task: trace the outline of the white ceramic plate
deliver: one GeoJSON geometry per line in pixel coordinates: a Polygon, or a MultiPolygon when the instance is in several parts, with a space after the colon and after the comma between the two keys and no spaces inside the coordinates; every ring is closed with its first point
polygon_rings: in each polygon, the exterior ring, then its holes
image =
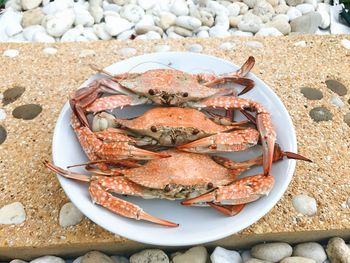
{"type": "MultiPolygon", "coordinates": [[[[93,204],[89,196],[87,184],[77,182],[58,176],[59,181],[67,195],[80,211],[97,224],[109,231],[132,240],[150,244],[172,246],[192,245],[221,239],[239,231],[249,226],[265,215],[278,201],[282,196],[290,183],[295,167],[295,160],[284,160],[274,164],[271,173],[275,178],[275,186],[269,195],[257,201],[246,206],[241,213],[233,217],[228,217],[216,212],[210,208],[181,206],[178,201],[152,200],[146,200],[134,197],[126,197],[126,199],[140,206],[147,212],[155,216],[181,224],[178,228],[169,228],[142,221],[129,219],[116,215],[104,208],[93,204]]],[[[153,68],[163,68],[169,65],[177,69],[193,73],[207,71],[219,74],[237,70],[238,66],[229,62],[215,57],[193,53],[173,52],[148,54],[121,61],[106,68],[109,72],[118,73],[129,71],[140,72],[153,68]]],[[[256,82],[256,88],[243,96],[262,103],[272,114],[272,119],[278,135],[277,141],[285,151],[297,152],[296,137],[291,119],[285,107],[275,93],[263,82],[250,72],[248,76],[256,82]]],[[[64,168],[70,165],[83,162],[87,160],[69,124],[71,111],[67,102],[63,108],[56,125],[53,140],[53,159],[55,164],[64,168]]],[[[132,117],[140,114],[148,108],[146,106],[124,108],[122,111],[117,111],[118,116],[125,117],[132,117]]],[[[236,160],[248,159],[257,154],[258,149],[252,149],[245,153],[235,153],[228,155],[236,160]]],[[[244,174],[255,174],[262,171],[261,167],[257,167],[244,174]]],[[[88,79],[82,86],[86,85],[99,76],[95,75],[88,79]]],[[[76,171],[85,172],[82,168],[75,168],[76,171]]]]}

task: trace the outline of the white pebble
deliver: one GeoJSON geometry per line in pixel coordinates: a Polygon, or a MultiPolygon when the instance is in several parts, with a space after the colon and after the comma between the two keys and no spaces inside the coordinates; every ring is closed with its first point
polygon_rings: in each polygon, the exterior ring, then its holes
{"type": "Polygon", "coordinates": [[[152,8],[157,4],[157,0],[138,0],[137,3],[140,6],[145,10],[151,9],[152,8]]]}
{"type": "Polygon", "coordinates": [[[19,51],[14,49],[8,49],[3,52],[3,56],[9,57],[12,58],[17,57],[19,55],[19,51]]]}
{"type": "Polygon", "coordinates": [[[238,30],[238,31],[233,32],[232,35],[235,36],[253,36],[253,33],[251,32],[246,32],[238,30]]]}
{"type": "Polygon", "coordinates": [[[93,27],[95,33],[100,39],[105,40],[109,40],[113,37],[105,30],[105,23],[101,23],[99,24],[95,24],[93,27]]]}
{"type": "Polygon", "coordinates": [[[282,36],[283,34],[275,28],[273,27],[265,27],[267,28],[262,28],[254,35],[259,36],[282,36]]]}
{"type": "Polygon", "coordinates": [[[34,34],[39,31],[44,32],[46,33],[45,28],[42,26],[38,25],[35,25],[27,27],[23,30],[23,34],[26,40],[31,41],[32,41],[34,34]]]}
{"type": "Polygon", "coordinates": [[[202,52],[203,48],[200,44],[192,44],[188,46],[187,49],[188,51],[198,53],[202,52]]]}
{"type": "Polygon", "coordinates": [[[236,45],[235,43],[229,42],[225,42],[219,45],[220,50],[221,49],[226,50],[231,50],[235,49],[236,45]]]}
{"type": "Polygon", "coordinates": [[[124,56],[131,56],[135,55],[137,51],[136,50],[135,48],[123,48],[119,50],[119,53],[124,56]]]}
{"type": "Polygon", "coordinates": [[[241,255],[243,262],[245,262],[252,258],[251,255],[250,250],[246,250],[242,252],[241,255]]]}
{"type": "Polygon", "coordinates": [[[295,46],[302,47],[306,47],[306,42],[304,41],[297,41],[299,42],[295,42],[294,45],[295,46]]]}
{"type": "Polygon", "coordinates": [[[286,257],[288,257],[292,255],[292,248],[289,244],[281,242],[274,242],[276,243],[271,243],[259,244],[252,247],[251,252],[252,257],[253,257],[264,260],[273,262],[277,262],[281,260],[286,257]]]}
{"type": "Polygon", "coordinates": [[[85,49],[81,51],[79,55],[80,58],[90,57],[91,56],[95,56],[96,54],[97,53],[93,50],[89,49],[85,49]]]}
{"type": "Polygon", "coordinates": [[[195,30],[199,28],[201,26],[202,22],[198,19],[194,17],[186,16],[178,16],[175,21],[176,25],[186,28],[186,29],[195,30]]]}
{"type": "Polygon", "coordinates": [[[342,46],[347,49],[350,49],[350,40],[346,39],[343,39],[341,42],[342,46]]]}
{"type": "Polygon", "coordinates": [[[225,27],[217,26],[215,26],[211,28],[210,27],[209,34],[212,37],[225,37],[230,36],[230,34],[225,27]]]}
{"type": "Polygon", "coordinates": [[[290,21],[298,17],[302,16],[302,15],[301,11],[294,7],[290,7],[288,11],[287,12],[287,16],[288,16],[290,21]]]}
{"type": "Polygon", "coordinates": [[[32,38],[33,43],[34,42],[47,43],[54,43],[55,41],[55,40],[52,36],[48,35],[45,31],[39,31],[35,32],[32,38]]]}
{"type": "Polygon", "coordinates": [[[65,10],[71,7],[73,7],[73,1],[66,0],[63,0],[59,1],[53,1],[49,3],[42,8],[42,11],[46,14],[54,14],[65,10]]]}
{"type": "Polygon", "coordinates": [[[0,109],[0,121],[5,120],[6,116],[6,112],[2,109],[0,109]]]}
{"type": "Polygon", "coordinates": [[[257,41],[248,41],[244,43],[246,44],[245,45],[249,47],[258,48],[263,48],[264,46],[261,42],[257,41]]]}
{"type": "Polygon", "coordinates": [[[174,32],[171,32],[167,34],[169,38],[174,39],[179,39],[184,38],[184,37],[174,32]]]}
{"type": "Polygon", "coordinates": [[[317,206],[316,201],[315,199],[311,197],[306,195],[301,194],[295,196],[292,201],[294,208],[300,213],[304,215],[312,216],[316,214],[317,212],[317,206]]]}
{"type": "Polygon", "coordinates": [[[100,23],[103,17],[103,10],[101,6],[95,4],[95,5],[90,4],[89,11],[93,18],[94,18],[94,22],[96,23],[100,23]]]}
{"type": "Polygon", "coordinates": [[[227,7],[227,11],[228,9],[229,16],[238,16],[240,12],[240,5],[236,3],[231,3],[233,4],[229,4],[227,7]]]}
{"type": "Polygon", "coordinates": [[[259,31],[262,26],[262,22],[261,18],[251,13],[246,13],[239,22],[238,25],[239,30],[244,31],[255,33],[259,31]]]}
{"type": "Polygon", "coordinates": [[[208,10],[210,10],[214,12],[217,16],[221,15],[225,15],[228,16],[229,12],[225,6],[223,5],[222,5],[216,1],[214,1],[210,0],[209,2],[208,0],[207,6],[208,10]]]}
{"type": "Polygon", "coordinates": [[[336,106],[340,108],[344,107],[345,104],[344,103],[338,96],[334,95],[333,95],[330,100],[331,103],[336,106]]]}
{"type": "Polygon", "coordinates": [[[46,25],[46,27],[47,33],[54,37],[60,37],[73,25],[75,18],[74,12],[72,9],[69,9],[56,13],[48,18],[46,25]]]}
{"type": "Polygon", "coordinates": [[[30,261],[30,263],[64,263],[66,262],[62,259],[58,257],[54,256],[45,256],[38,258],[34,260],[30,261]]]}
{"type": "Polygon", "coordinates": [[[23,205],[19,202],[15,202],[4,206],[0,209],[0,224],[20,224],[24,222],[26,218],[26,214],[23,205]]]}
{"type": "Polygon", "coordinates": [[[208,38],[209,36],[209,32],[205,30],[202,30],[200,31],[196,34],[198,38],[208,38]]]}
{"type": "Polygon", "coordinates": [[[75,18],[74,25],[92,26],[93,25],[95,21],[94,17],[90,14],[88,10],[82,8],[81,5],[75,5],[74,8],[75,18]]]}
{"type": "Polygon", "coordinates": [[[63,227],[67,227],[76,225],[81,222],[84,216],[74,205],[73,203],[69,202],[65,204],[64,204],[61,209],[60,211],[59,218],[59,224],[63,227]]]}
{"type": "Polygon", "coordinates": [[[241,257],[239,253],[237,251],[229,250],[225,249],[221,247],[216,247],[212,254],[211,254],[210,258],[212,262],[213,263],[241,263],[243,262],[241,257]]]}
{"type": "Polygon", "coordinates": [[[157,52],[166,52],[171,50],[171,47],[168,45],[158,45],[154,47],[154,51],[157,52]]]}
{"type": "Polygon", "coordinates": [[[305,14],[311,12],[315,10],[314,6],[311,4],[303,3],[305,4],[300,4],[295,7],[303,14],[305,14]]]}
{"type": "Polygon", "coordinates": [[[105,19],[106,23],[105,25],[105,29],[111,36],[115,36],[122,32],[130,29],[133,25],[132,23],[125,19],[113,16],[106,16],[105,19]]]}
{"type": "Polygon", "coordinates": [[[121,17],[126,19],[131,22],[136,23],[141,20],[145,13],[143,9],[139,6],[133,4],[124,5],[120,12],[121,17]]]}
{"type": "Polygon", "coordinates": [[[131,39],[132,34],[133,35],[136,35],[136,33],[134,29],[130,29],[132,30],[127,30],[119,34],[118,33],[117,39],[120,40],[126,40],[131,39]]]}
{"type": "Polygon", "coordinates": [[[170,11],[177,16],[185,16],[189,14],[189,9],[185,1],[183,0],[175,0],[170,8],[170,11]]]}
{"type": "Polygon", "coordinates": [[[56,54],[58,50],[56,48],[46,47],[48,48],[44,48],[43,51],[45,54],[52,55],[56,54]]]}
{"type": "Polygon", "coordinates": [[[304,257],[312,259],[316,261],[316,263],[323,263],[327,258],[326,252],[325,251],[323,247],[319,244],[315,242],[308,242],[306,243],[302,243],[295,246],[293,252],[293,256],[297,256],[304,257]]]}
{"type": "Polygon", "coordinates": [[[11,23],[8,23],[5,28],[5,31],[8,36],[11,37],[23,31],[23,28],[20,23],[16,23],[15,22],[11,23]]]}
{"type": "Polygon", "coordinates": [[[15,259],[9,262],[10,263],[27,263],[29,262],[25,261],[19,259],[15,259]]]}
{"type": "Polygon", "coordinates": [[[174,25],[176,20],[176,16],[174,14],[167,12],[163,12],[160,17],[159,24],[160,27],[164,30],[168,29],[170,26],[174,25]]]}
{"type": "Polygon", "coordinates": [[[74,28],[69,29],[68,31],[63,34],[61,38],[61,42],[71,42],[78,41],[78,37],[83,33],[84,29],[85,28],[81,25],[79,25],[74,28]]]}
{"type": "Polygon", "coordinates": [[[319,27],[323,29],[327,29],[330,25],[330,16],[328,12],[323,10],[319,10],[318,12],[321,16],[322,17],[322,21],[319,27]]]}

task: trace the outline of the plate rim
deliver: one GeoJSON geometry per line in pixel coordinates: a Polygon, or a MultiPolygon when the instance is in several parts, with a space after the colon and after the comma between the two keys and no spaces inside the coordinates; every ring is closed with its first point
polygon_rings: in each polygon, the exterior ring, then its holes
{"type": "MultiPolygon", "coordinates": [[[[144,238],[140,235],[132,236],[125,235],[126,231],[121,231],[121,233],[116,233],[112,231],[106,226],[104,225],[103,220],[98,220],[98,216],[93,216],[82,213],[97,225],[102,228],[113,234],[116,234],[128,239],[131,240],[152,245],[171,246],[185,246],[201,244],[210,242],[225,238],[237,233],[257,222],[271,211],[283,196],[290,184],[295,172],[296,162],[295,160],[291,160],[290,164],[287,166],[286,173],[291,174],[289,181],[285,186],[281,194],[272,199],[270,203],[262,209],[258,215],[252,219],[248,219],[242,223],[240,229],[217,234],[200,240],[184,240],[178,241],[177,239],[173,240],[170,237],[167,242],[162,241],[157,243],[156,238],[149,239],[144,238]]],[[[176,55],[190,55],[206,57],[210,59],[218,60],[223,63],[228,63],[234,66],[240,67],[230,61],[222,58],[210,55],[190,52],[184,52],[173,51],[169,52],[161,52],[149,53],[120,60],[111,64],[103,69],[107,70],[114,65],[123,61],[128,60],[144,58],[155,56],[176,55]]],[[[290,123],[291,127],[291,151],[297,152],[297,144],[295,128],[290,115],[282,100],[278,97],[274,90],[261,79],[251,72],[249,74],[259,81],[263,83],[266,88],[270,91],[275,100],[279,101],[280,105],[286,113],[287,117],[286,121],[290,123]]],[[[52,157],[55,164],[58,162],[58,156],[53,154],[57,151],[58,139],[58,133],[59,127],[58,123],[61,123],[67,110],[71,112],[69,102],[66,102],[61,110],[55,125],[52,142],[52,157]]],[[[75,199],[74,195],[66,191],[64,177],[56,174],[61,186],[69,200],[81,211],[85,211],[75,199]]],[[[91,79],[95,75],[94,73],[84,80],[79,87],[80,89],[83,84],[91,79]]]]}

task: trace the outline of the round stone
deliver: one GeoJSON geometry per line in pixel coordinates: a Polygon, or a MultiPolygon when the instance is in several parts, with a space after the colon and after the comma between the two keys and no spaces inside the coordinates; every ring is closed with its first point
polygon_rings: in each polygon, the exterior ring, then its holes
{"type": "Polygon", "coordinates": [[[261,42],[257,41],[248,41],[244,43],[246,44],[245,45],[249,47],[256,48],[263,48],[264,46],[261,42]]]}
{"type": "Polygon", "coordinates": [[[1,109],[0,110],[0,121],[2,121],[6,119],[6,114],[5,110],[1,109]]]}
{"type": "Polygon", "coordinates": [[[203,48],[200,44],[192,44],[188,46],[187,49],[188,51],[198,53],[202,52],[203,48]]]}
{"type": "MultiPolygon", "coordinates": [[[[350,112],[347,112],[349,113],[345,114],[344,118],[344,122],[350,127],[350,112]]],[[[350,207],[350,197],[348,200],[348,204],[350,207]]]]}
{"type": "Polygon", "coordinates": [[[81,260],[81,263],[114,263],[114,262],[111,258],[104,254],[100,252],[96,251],[91,251],[84,255],[81,260]]]}
{"type": "MultiPolygon", "coordinates": [[[[26,218],[26,212],[25,214],[24,206],[19,202],[15,202],[10,204],[6,205],[1,208],[0,209],[0,224],[4,224],[8,225],[9,224],[20,224],[24,222],[26,218]]],[[[1,129],[0,132],[1,134],[1,129]]]]}
{"type": "Polygon", "coordinates": [[[316,263],[320,263],[324,262],[327,258],[327,256],[323,247],[319,244],[315,242],[309,242],[305,243],[302,243],[295,246],[293,252],[293,256],[305,257],[308,258],[313,259],[316,263]]]}
{"type": "Polygon", "coordinates": [[[344,103],[337,95],[333,95],[330,100],[330,103],[336,106],[337,107],[342,108],[340,107],[344,107],[345,104],[344,103]]]}
{"type": "Polygon", "coordinates": [[[226,50],[231,50],[235,49],[236,45],[235,43],[231,42],[225,42],[219,45],[220,50],[221,49],[226,50]]]}
{"type": "Polygon", "coordinates": [[[347,49],[350,49],[350,40],[346,39],[343,39],[341,42],[342,46],[347,49]]]}
{"type": "Polygon", "coordinates": [[[133,4],[124,5],[120,12],[121,17],[122,17],[130,21],[131,22],[136,23],[142,19],[144,15],[145,14],[143,9],[139,6],[133,4]]]}
{"type": "Polygon", "coordinates": [[[4,106],[15,101],[24,93],[25,89],[26,88],[19,86],[17,86],[6,90],[3,94],[2,102],[4,106]]]}
{"type": "Polygon", "coordinates": [[[241,263],[242,261],[241,255],[236,251],[232,250],[228,250],[221,247],[216,247],[210,257],[212,263],[241,263]]]}
{"type": "Polygon", "coordinates": [[[43,51],[45,54],[52,55],[56,54],[58,50],[56,48],[52,48],[48,47],[46,48],[44,48],[43,51]]]}
{"type": "Polygon", "coordinates": [[[158,249],[147,249],[132,255],[130,258],[130,263],[150,262],[156,262],[169,263],[169,259],[168,257],[162,250],[158,249]]]}
{"type": "Polygon", "coordinates": [[[302,194],[294,196],[292,202],[294,207],[297,211],[298,212],[304,215],[312,216],[316,214],[317,212],[317,207],[316,200],[313,198],[309,196],[302,194]]]}
{"type": "Polygon", "coordinates": [[[0,124],[0,146],[5,141],[7,137],[7,133],[6,129],[2,126],[0,124]]]}
{"type": "Polygon", "coordinates": [[[340,96],[343,96],[347,94],[347,88],[340,82],[336,80],[326,80],[326,82],[327,88],[331,90],[340,96]]]}
{"type": "Polygon", "coordinates": [[[38,258],[34,260],[30,261],[30,263],[65,263],[65,261],[61,258],[54,256],[44,256],[39,258],[38,258]]]}
{"type": "Polygon", "coordinates": [[[61,209],[60,211],[59,218],[59,224],[63,227],[67,227],[79,224],[82,220],[84,216],[83,215],[74,205],[73,203],[69,202],[65,204],[64,204],[61,209]]]}
{"type": "Polygon", "coordinates": [[[273,262],[277,262],[281,260],[286,257],[288,257],[292,255],[292,248],[289,244],[281,242],[277,242],[273,243],[259,244],[252,247],[251,252],[252,257],[259,259],[273,262]]]}
{"type": "Polygon", "coordinates": [[[301,87],[301,92],[304,96],[305,97],[310,100],[319,100],[323,98],[323,95],[321,91],[317,89],[308,87],[303,87],[302,89],[301,87]]]}
{"type": "Polygon", "coordinates": [[[350,256],[350,250],[342,238],[336,237],[329,239],[326,250],[330,261],[333,262],[349,262],[350,256]]]}
{"type": "Polygon", "coordinates": [[[3,56],[5,56],[11,58],[17,57],[19,55],[19,51],[15,49],[8,49],[3,52],[3,56]]]}
{"type": "Polygon", "coordinates": [[[40,25],[43,18],[44,18],[44,14],[41,8],[37,8],[23,12],[22,22],[21,23],[24,28],[33,25],[40,25]]]}
{"type": "Polygon", "coordinates": [[[36,104],[27,104],[25,105],[19,106],[14,109],[12,113],[13,116],[18,119],[29,120],[31,120],[38,116],[41,112],[42,111],[42,107],[40,105],[36,104]]]}
{"type": "Polygon", "coordinates": [[[285,258],[281,261],[279,262],[282,263],[316,263],[316,261],[312,259],[304,257],[296,257],[292,256],[294,257],[289,257],[285,258]]]}
{"type": "Polygon", "coordinates": [[[311,110],[309,114],[312,119],[317,122],[323,121],[327,121],[332,120],[333,116],[333,115],[327,108],[323,107],[316,107],[311,110]]]}
{"type": "Polygon", "coordinates": [[[120,256],[111,256],[111,258],[114,262],[115,263],[129,263],[129,261],[126,257],[120,256]]]}
{"type": "MultiPolygon", "coordinates": [[[[175,263],[183,263],[187,262],[196,263],[203,263],[207,262],[208,256],[208,255],[207,251],[205,247],[194,247],[184,252],[186,253],[176,255],[173,259],[172,262],[175,263]]],[[[156,261],[152,261],[152,262],[156,262],[156,261]]],[[[159,261],[157,261],[157,262],[161,262],[159,261]]]]}
{"type": "Polygon", "coordinates": [[[306,42],[304,41],[298,41],[294,43],[294,46],[301,47],[306,47],[306,42]]]}

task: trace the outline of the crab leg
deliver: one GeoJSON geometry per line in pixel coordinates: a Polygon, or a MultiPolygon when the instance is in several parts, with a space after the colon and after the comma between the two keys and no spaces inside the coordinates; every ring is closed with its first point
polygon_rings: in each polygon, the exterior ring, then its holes
{"type": "Polygon", "coordinates": [[[241,211],[245,206],[245,204],[235,205],[220,205],[212,203],[209,203],[210,206],[216,210],[226,215],[231,216],[237,215],[237,214],[241,212],[241,211]]]}
{"type": "Polygon", "coordinates": [[[261,141],[263,148],[263,160],[264,175],[268,176],[272,166],[272,162],[274,149],[274,145],[276,140],[276,134],[274,130],[273,126],[271,122],[271,116],[262,105],[254,101],[242,98],[234,97],[222,97],[218,98],[210,98],[200,102],[193,103],[191,106],[197,108],[213,108],[236,109],[247,109],[256,112],[256,121],[257,127],[261,137],[261,141]]]}
{"type": "Polygon", "coordinates": [[[243,130],[236,130],[231,132],[225,133],[220,133],[203,138],[183,145],[176,147],[183,151],[199,153],[227,152],[238,151],[242,151],[257,144],[259,139],[259,132],[252,128],[248,128],[243,130]]]}
{"type": "Polygon", "coordinates": [[[214,190],[205,194],[180,202],[184,205],[192,205],[197,203],[208,202],[214,202],[215,204],[228,205],[239,205],[248,203],[256,200],[265,195],[268,195],[272,189],[274,184],[274,177],[270,175],[266,176],[262,174],[252,176],[248,176],[238,180],[229,185],[225,186],[221,186],[214,190]]]}

